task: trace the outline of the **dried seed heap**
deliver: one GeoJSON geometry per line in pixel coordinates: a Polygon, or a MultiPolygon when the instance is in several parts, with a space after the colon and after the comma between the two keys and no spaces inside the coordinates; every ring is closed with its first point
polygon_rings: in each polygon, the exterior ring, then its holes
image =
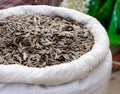
{"type": "Polygon", "coordinates": [[[34,14],[36,15],[31,15],[25,14],[27,15],[13,16],[7,17],[6,19],[0,20],[0,64],[6,64],[4,65],[13,64],[19,64],[31,67],[37,67],[42,68],[40,67],[50,66],[62,63],[66,63],[78,58],[82,55],[91,50],[92,47],[94,43],[94,39],[91,33],[81,24],[69,19],[68,18],[64,19],[60,17],[53,17],[42,15],[34,14]]]}

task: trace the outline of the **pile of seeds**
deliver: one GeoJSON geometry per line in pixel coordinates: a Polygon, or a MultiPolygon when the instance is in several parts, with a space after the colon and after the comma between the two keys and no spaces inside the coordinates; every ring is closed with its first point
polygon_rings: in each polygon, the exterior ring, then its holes
{"type": "Polygon", "coordinates": [[[54,17],[44,15],[40,15],[36,14],[32,15],[25,14],[25,15],[7,17],[6,19],[0,20],[0,64],[6,64],[4,65],[13,64],[20,64],[26,66],[33,67],[37,67],[42,68],[40,67],[50,66],[62,63],[66,63],[78,58],[82,55],[90,51],[94,43],[94,39],[92,33],[91,35],[90,31],[85,28],[83,24],[78,23],[68,18],[64,19],[63,18],[54,16],[54,17]]]}

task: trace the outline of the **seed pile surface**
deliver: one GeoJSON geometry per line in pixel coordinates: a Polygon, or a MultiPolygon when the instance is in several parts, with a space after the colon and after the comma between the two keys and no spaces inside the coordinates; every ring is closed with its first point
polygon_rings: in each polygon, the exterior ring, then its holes
{"type": "Polygon", "coordinates": [[[82,55],[90,51],[94,43],[94,39],[93,36],[88,29],[83,26],[85,25],[76,22],[68,18],[64,19],[60,17],[53,17],[44,15],[40,15],[36,14],[32,15],[25,14],[25,15],[7,17],[6,19],[0,20],[0,64],[6,64],[4,65],[13,64],[20,64],[26,66],[33,67],[37,67],[42,68],[40,67],[50,66],[62,63],[66,63],[78,58],[82,55]]]}

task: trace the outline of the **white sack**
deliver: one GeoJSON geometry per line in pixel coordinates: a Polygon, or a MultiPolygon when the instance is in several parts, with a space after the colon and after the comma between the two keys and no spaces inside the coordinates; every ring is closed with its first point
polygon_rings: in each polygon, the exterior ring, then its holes
{"type": "Polygon", "coordinates": [[[55,86],[48,87],[42,86],[33,85],[21,84],[0,84],[0,94],[106,94],[106,92],[110,76],[111,72],[112,63],[110,51],[109,53],[103,62],[93,71],[84,79],[82,80],[78,80],[74,82],[66,84],[55,86]]]}
{"type": "Polygon", "coordinates": [[[38,13],[36,14],[52,15],[50,16],[57,15],[66,18],[68,17],[72,19],[78,21],[76,22],[82,23],[91,31],[94,37],[95,41],[95,43],[91,51],[82,56],[78,59],[71,62],[53,66],[52,67],[38,68],[32,68],[24,66],[18,65],[0,65],[0,82],[11,83],[17,82],[18,83],[27,83],[43,85],[47,86],[48,85],[59,85],[65,83],[72,82],[78,80],[80,80],[84,78],[100,64],[104,59],[107,55],[109,50],[109,44],[107,35],[105,30],[98,21],[94,18],[82,13],[75,11],[75,10],[58,7],[44,6],[45,5],[37,6],[32,6],[28,5],[26,6],[20,6],[2,10],[0,10],[0,19],[4,19],[4,18],[12,15],[29,14],[33,14],[38,13]]]}

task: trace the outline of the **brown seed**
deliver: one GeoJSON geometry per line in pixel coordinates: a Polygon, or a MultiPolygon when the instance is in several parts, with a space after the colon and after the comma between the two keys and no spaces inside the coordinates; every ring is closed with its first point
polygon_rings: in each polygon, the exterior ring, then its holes
{"type": "Polygon", "coordinates": [[[3,42],[3,38],[0,37],[0,46],[3,42]]]}
{"type": "Polygon", "coordinates": [[[60,17],[52,16],[54,17],[43,15],[34,14],[28,15],[30,14],[23,14],[25,15],[15,16],[15,15],[8,17],[5,19],[0,20],[0,61],[1,59],[0,64],[20,64],[25,66],[34,67],[39,67],[39,68],[47,66],[52,66],[57,64],[66,63],[78,58],[82,55],[86,53],[91,50],[94,44],[94,39],[92,33],[82,24],[68,18],[64,19],[60,17]]]}

